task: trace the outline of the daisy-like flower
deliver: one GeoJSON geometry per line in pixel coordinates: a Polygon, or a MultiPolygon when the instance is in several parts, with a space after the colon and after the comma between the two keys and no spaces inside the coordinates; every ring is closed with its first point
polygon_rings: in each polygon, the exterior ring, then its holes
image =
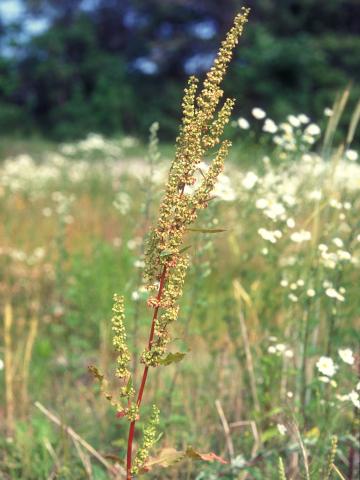
{"type": "Polygon", "coordinates": [[[294,127],[296,128],[300,127],[301,123],[300,119],[297,117],[293,115],[289,115],[287,118],[289,123],[294,127]]]}
{"type": "Polygon", "coordinates": [[[265,132],[273,134],[277,132],[278,128],[274,121],[271,119],[267,118],[264,123],[262,130],[265,132]]]}
{"type": "Polygon", "coordinates": [[[338,292],[333,288],[328,288],[325,290],[325,294],[330,298],[333,298],[339,301],[343,302],[345,301],[345,297],[340,293],[338,292]]]}
{"type": "Polygon", "coordinates": [[[286,222],[288,228],[294,228],[295,226],[295,221],[294,219],[290,217],[290,218],[287,219],[286,222]]]}
{"type": "Polygon", "coordinates": [[[349,365],[353,365],[355,361],[352,350],[349,348],[345,348],[347,349],[340,349],[339,348],[338,353],[343,362],[349,364],[349,365]]]}
{"type": "Polygon", "coordinates": [[[329,357],[324,356],[320,357],[316,364],[316,366],[319,372],[328,377],[332,377],[336,372],[338,368],[338,367],[333,361],[330,357],[329,357]]]}
{"type": "Polygon", "coordinates": [[[309,241],[311,238],[311,232],[304,230],[300,230],[300,231],[292,233],[290,236],[290,238],[293,242],[297,243],[301,243],[307,241],[309,241]]]}
{"type": "Polygon", "coordinates": [[[337,237],[332,240],[332,241],[336,246],[340,248],[343,247],[344,243],[343,242],[340,238],[337,237]]]}
{"type": "Polygon", "coordinates": [[[254,173],[255,172],[249,171],[245,176],[242,182],[242,184],[247,190],[251,190],[254,187],[258,180],[258,176],[254,173]]]}
{"type": "Polygon", "coordinates": [[[279,230],[271,231],[264,228],[260,228],[258,231],[258,233],[263,239],[271,242],[272,243],[276,243],[278,239],[282,237],[282,233],[279,230]]]}
{"type": "Polygon", "coordinates": [[[299,114],[298,117],[297,117],[299,121],[303,124],[309,123],[310,121],[309,117],[307,115],[303,114],[299,114]]]}
{"type": "Polygon", "coordinates": [[[325,108],[324,111],[324,115],[328,117],[331,117],[333,114],[333,110],[330,108],[325,108]]]}
{"type": "Polygon", "coordinates": [[[306,135],[315,136],[319,135],[321,132],[320,128],[317,124],[313,123],[311,123],[306,127],[305,132],[306,135]]]}
{"type": "Polygon", "coordinates": [[[253,108],[251,112],[254,117],[255,118],[260,120],[261,119],[265,118],[266,114],[266,112],[260,108],[256,107],[254,108],[253,108]]]}
{"type": "Polygon", "coordinates": [[[356,161],[358,158],[358,152],[354,150],[349,149],[345,152],[345,156],[348,160],[352,161],[356,161]]]}
{"type": "Polygon", "coordinates": [[[250,125],[248,121],[248,120],[244,119],[246,118],[240,117],[237,122],[238,122],[238,126],[242,129],[246,130],[249,129],[250,125]]]}
{"type": "Polygon", "coordinates": [[[286,429],[285,425],[281,424],[277,424],[277,428],[280,434],[284,436],[287,432],[287,427],[286,429]]]}
{"type": "Polygon", "coordinates": [[[358,392],[357,392],[354,390],[350,392],[348,396],[349,399],[353,404],[356,408],[360,409],[360,401],[358,392]]]}

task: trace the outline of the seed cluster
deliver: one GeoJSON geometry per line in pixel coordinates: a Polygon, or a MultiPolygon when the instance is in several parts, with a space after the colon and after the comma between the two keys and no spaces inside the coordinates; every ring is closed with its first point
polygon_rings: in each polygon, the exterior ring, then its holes
{"type": "Polygon", "coordinates": [[[171,166],[164,197],[160,207],[158,223],[150,235],[145,254],[145,274],[150,288],[159,281],[162,275],[166,272],[166,285],[161,301],[154,297],[149,299],[148,304],[162,312],[155,326],[155,338],[148,349],[142,354],[142,361],[148,366],[158,366],[170,340],[168,327],[177,317],[179,307],[176,302],[181,296],[188,260],[181,252],[187,227],[196,220],[198,211],[206,207],[218,177],[222,170],[231,143],[226,140],[221,142],[220,138],[225,126],[229,120],[234,103],[234,99],[226,99],[219,111],[215,113],[224,92],[219,86],[224,77],[235,46],[247,20],[249,9],[243,8],[240,14],[236,16],[234,24],[222,44],[213,66],[207,75],[201,92],[197,95],[199,79],[190,77],[183,99],[183,120],[177,141],[175,158],[171,166]],[[204,160],[207,154],[216,154],[201,183],[192,194],[186,193],[186,186],[194,185],[196,181],[195,174],[200,162],[204,160]],[[216,153],[212,149],[220,144],[216,153]]]}
{"type": "Polygon", "coordinates": [[[158,408],[153,404],[152,410],[152,414],[148,422],[145,427],[143,433],[143,439],[142,444],[137,453],[132,470],[132,474],[134,475],[138,474],[139,470],[145,463],[149,455],[149,451],[153,446],[156,440],[157,432],[157,427],[159,423],[160,419],[160,412],[158,408]]]}
{"type": "MultiPolygon", "coordinates": [[[[135,394],[129,369],[130,355],[126,340],[124,302],[122,297],[115,295],[112,321],[113,345],[117,355],[116,375],[122,382],[119,397],[127,399],[127,406],[123,407],[111,397],[107,389],[108,383],[95,367],[90,367],[90,371],[100,383],[101,389],[105,396],[117,408],[119,416],[125,416],[133,424],[139,417],[139,410],[148,367],[158,367],[165,359],[166,350],[171,338],[168,327],[177,319],[182,292],[189,261],[188,256],[184,254],[183,239],[189,225],[195,221],[199,210],[206,208],[212,191],[221,172],[231,143],[220,139],[225,126],[229,120],[234,103],[233,99],[226,99],[218,110],[223,91],[219,85],[223,79],[239,37],[247,20],[249,9],[242,8],[241,13],[236,16],[233,26],[228,33],[211,68],[206,77],[201,91],[198,92],[199,82],[197,78],[190,77],[182,102],[183,118],[176,144],[176,152],[170,171],[156,226],[150,233],[145,252],[145,278],[148,290],[157,289],[157,296],[151,296],[146,303],[154,309],[153,322],[148,346],[142,354],[141,360],[145,367],[142,385],[136,403],[132,398],[135,394]],[[200,163],[210,157],[213,158],[200,184],[196,185],[196,175],[200,163]],[[187,192],[186,186],[196,186],[192,193],[187,192]]],[[[128,448],[128,475],[137,475],[145,463],[156,438],[156,427],[159,422],[159,410],[154,406],[152,415],[144,430],[143,444],[138,451],[134,463],[131,462],[132,436],[128,448]]]]}

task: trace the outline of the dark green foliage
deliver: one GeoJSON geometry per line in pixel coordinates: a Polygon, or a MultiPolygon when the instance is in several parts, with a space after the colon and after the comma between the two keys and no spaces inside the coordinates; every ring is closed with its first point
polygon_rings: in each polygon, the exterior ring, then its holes
{"type": "MultiPolygon", "coordinates": [[[[187,76],[186,61],[197,56],[199,72],[207,68],[200,61],[211,59],[219,40],[243,2],[236,0],[190,2],[153,0],[98,1],[90,8],[83,10],[79,1],[28,0],[24,4],[32,15],[46,16],[50,21],[50,28],[40,35],[21,42],[21,24],[1,28],[0,38],[11,35],[19,45],[17,55],[0,59],[0,127],[2,132],[30,132],[39,130],[56,138],[80,137],[90,130],[112,135],[119,132],[146,133],[149,124],[156,120],[160,122],[163,134],[173,138],[178,121],[176,109],[181,97],[181,89],[187,76]],[[146,75],[136,67],[138,59],[150,60],[156,70],[146,75]],[[202,36],[196,29],[203,21],[212,27],[202,36]]],[[[360,15],[358,2],[354,0],[334,0],[326,2],[315,0],[290,1],[254,0],[247,2],[252,9],[252,21],[244,38],[238,58],[230,70],[225,89],[238,98],[237,109],[246,115],[255,105],[264,107],[276,121],[291,111],[302,111],[318,117],[324,108],[332,104],[335,93],[352,81],[354,85],[354,99],[359,91],[355,84],[359,77],[360,39],[357,33],[356,20],[360,15]]]]}

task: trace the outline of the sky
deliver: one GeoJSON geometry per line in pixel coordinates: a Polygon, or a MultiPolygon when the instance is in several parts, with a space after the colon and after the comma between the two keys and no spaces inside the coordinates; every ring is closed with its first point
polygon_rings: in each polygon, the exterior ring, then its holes
{"type": "Polygon", "coordinates": [[[0,0],[0,15],[2,22],[6,25],[19,21],[23,22],[24,31],[25,35],[35,35],[43,32],[47,28],[48,24],[47,19],[43,18],[30,18],[29,16],[25,16],[25,11],[21,0],[0,0]]]}

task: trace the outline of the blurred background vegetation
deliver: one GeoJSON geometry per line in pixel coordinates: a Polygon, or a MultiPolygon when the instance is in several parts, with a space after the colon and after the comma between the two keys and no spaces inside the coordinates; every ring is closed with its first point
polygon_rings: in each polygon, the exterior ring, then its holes
{"type": "MultiPolygon", "coordinates": [[[[173,140],[178,123],[179,106],[185,79],[190,74],[202,74],[212,62],[221,37],[230,25],[234,15],[244,2],[235,0],[0,0],[0,130],[2,134],[41,134],[56,140],[79,137],[92,130],[109,135],[121,133],[145,134],[153,121],[160,121],[164,137],[173,140]]],[[[243,38],[225,85],[226,93],[237,97],[237,108],[244,116],[255,105],[265,108],[276,121],[292,111],[305,112],[316,117],[332,103],[336,93],[352,81],[354,98],[359,89],[356,85],[360,72],[360,38],[359,34],[360,2],[352,0],[247,0],[247,4],[252,8],[251,21],[243,38]]]]}

